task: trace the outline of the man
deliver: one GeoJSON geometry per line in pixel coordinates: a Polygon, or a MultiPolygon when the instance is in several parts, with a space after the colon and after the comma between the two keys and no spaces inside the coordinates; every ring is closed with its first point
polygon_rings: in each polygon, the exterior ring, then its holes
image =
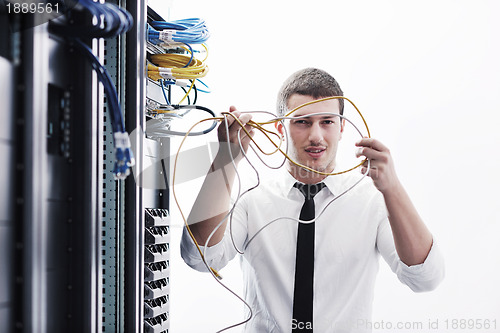
{"type": "MultiPolygon", "coordinates": [[[[241,198],[234,210],[231,228],[227,227],[227,219],[213,235],[206,250],[206,259],[211,268],[220,269],[237,254],[229,233],[231,229],[236,247],[245,250],[241,258],[245,298],[253,310],[253,317],[245,326],[246,332],[295,332],[304,330],[310,332],[369,332],[375,280],[380,254],[401,281],[415,291],[433,290],[444,277],[443,261],[431,234],[425,226],[396,175],[389,150],[377,140],[363,137],[357,144],[357,155],[369,159],[370,163],[362,167],[361,173],[368,172],[368,177],[343,196],[338,196],[361,176],[351,174],[330,176],[307,170],[288,161],[286,170],[271,182],[265,183],[241,198]],[[305,184],[320,184],[307,192],[305,184]]],[[[291,115],[295,118],[276,125],[279,132],[287,137],[290,155],[294,161],[320,172],[331,173],[335,171],[337,147],[344,130],[344,122],[332,113],[343,114],[343,99],[331,99],[302,107],[291,115]]],[[[229,116],[229,134],[223,124],[219,128],[219,139],[221,146],[197,198],[188,222],[198,243],[203,244],[228,211],[235,172],[230,162],[230,145],[237,164],[242,158],[238,143],[238,124],[229,116]],[[227,136],[232,144],[226,144],[227,136]]],[[[282,115],[307,102],[330,96],[342,96],[342,91],[333,77],[320,69],[308,68],[295,73],[283,84],[278,99],[278,113],[282,115]]],[[[196,269],[207,271],[186,231],[181,244],[181,253],[187,264],[196,269]]],[[[230,111],[250,130],[248,123],[251,117],[231,107],[230,111]]],[[[246,150],[251,139],[245,135],[242,139],[242,148],[246,150]]]]}

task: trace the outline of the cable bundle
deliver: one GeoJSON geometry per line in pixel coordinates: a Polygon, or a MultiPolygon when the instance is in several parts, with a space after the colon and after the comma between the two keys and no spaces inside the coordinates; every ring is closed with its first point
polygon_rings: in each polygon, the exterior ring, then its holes
{"type": "Polygon", "coordinates": [[[116,179],[125,179],[130,173],[129,168],[134,165],[134,160],[128,135],[125,129],[124,121],[115,86],[109,74],[105,68],[89,47],[78,38],[106,38],[115,37],[130,30],[133,24],[133,18],[127,11],[113,4],[101,3],[90,0],[79,0],[76,6],[63,17],[54,20],[50,26],[51,32],[69,38],[71,43],[86,57],[97,74],[98,79],[103,85],[110,110],[109,114],[113,131],[113,135],[115,152],[115,165],[113,171],[116,179]],[[68,25],[67,22],[88,22],[88,24],[68,25]]]}
{"type": "Polygon", "coordinates": [[[162,21],[153,21],[148,28],[148,40],[154,44],[157,45],[164,43],[173,43],[171,42],[190,44],[201,44],[206,42],[210,36],[209,32],[205,24],[205,21],[199,18],[189,18],[170,22],[162,21]]]}
{"type": "Polygon", "coordinates": [[[127,11],[113,4],[95,2],[91,0],[78,0],[73,8],[67,12],[65,16],[62,16],[52,22],[51,31],[59,35],[70,37],[109,38],[117,36],[130,30],[133,24],[133,18],[127,11]],[[64,21],[87,22],[87,24],[69,25],[64,21]]]}
{"type": "Polygon", "coordinates": [[[181,54],[156,54],[151,56],[151,60],[154,64],[148,64],[148,75],[152,80],[171,79],[196,79],[204,77],[208,72],[209,69],[204,60],[200,60],[189,55],[181,54]]]}
{"type": "MultiPolygon", "coordinates": [[[[178,104],[180,104],[187,98],[189,106],[196,103],[198,91],[209,93],[210,89],[199,79],[206,76],[209,69],[205,62],[208,56],[208,47],[204,44],[210,36],[204,20],[197,17],[173,21],[153,21],[147,28],[147,36],[148,42],[158,46],[156,50],[163,48],[164,53],[151,55],[148,59],[147,69],[149,79],[160,82],[167,105],[166,109],[153,109],[153,118],[169,116],[183,117],[177,112],[172,112],[172,107],[182,108],[182,105],[172,105],[166,91],[170,92],[170,86],[179,86],[185,94],[178,104]],[[200,44],[204,48],[205,56],[202,60],[194,56],[196,52],[191,44],[200,44]],[[197,80],[207,89],[198,89],[195,84],[197,80]],[[189,94],[193,89],[195,94],[192,104],[189,94]]],[[[161,129],[161,122],[150,128],[153,132],[168,135],[183,135],[183,133],[175,132],[168,129],[169,122],[164,122],[165,126],[161,129]]],[[[207,110],[207,108],[197,107],[202,110],[207,110]]]]}
{"type": "MultiPolygon", "coordinates": [[[[195,88],[196,93],[195,81],[207,75],[209,69],[205,62],[208,56],[208,50],[205,44],[201,44],[204,48],[206,52],[205,59],[201,60],[194,57],[194,52],[192,48],[189,44],[185,44],[186,46],[182,48],[188,52],[189,52],[189,55],[185,54],[163,53],[165,54],[155,54],[151,56],[151,62],[148,62],[148,77],[153,80],[159,81],[162,87],[169,85],[177,85],[182,87],[188,85],[178,80],[186,79],[191,81],[189,89],[179,103],[180,104],[186,99],[193,88],[195,88]]],[[[171,104],[166,97],[165,97],[167,104],[171,104]]],[[[209,90],[199,90],[203,92],[209,92],[209,90]]],[[[208,88],[204,83],[200,81],[204,86],[208,88]]]]}

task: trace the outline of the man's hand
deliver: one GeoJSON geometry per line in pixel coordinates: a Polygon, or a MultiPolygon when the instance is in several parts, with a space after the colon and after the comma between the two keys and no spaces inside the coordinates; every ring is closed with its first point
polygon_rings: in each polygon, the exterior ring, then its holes
{"type": "MultiPolygon", "coordinates": [[[[412,203],[408,195],[399,181],[396,174],[392,158],[389,149],[377,140],[370,138],[363,138],[355,144],[359,147],[356,156],[365,156],[370,162],[369,176],[373,179],[374,184],[383,195],[388,212],[389,219],[394,238],[396,249],[401,260],[408,266],[420,264],[424,262],[431,248],[433,240],[432,235],[426,227],[412,203]]],[[[365,174],[368,162],[361,170],[365,174]]]]}
{"type": "MultiPolygon", "coordinates": [[[[240,146],[238,140],[238,134],[241,138],[241,145],[245,152],[247,151],[251,139],[242,128],[232,115],[227,115],[227,124],[229,131],[229,141],[232,151],[234,159],[240,154],[240,146]]],[[[243,114],[237,110],[235,106],[231,106],[229,112],[237,118],[243,124],[245,128],[250,134],[252,137],[254,134],[253,127],[247,124],[252,118],[251,114],[247,113],[243,114]]],[[[227,148],[228,136],[226,129],[226,125],[224,121],[219,125],[218,132],[218,139],[221,146],[222,151],[229,152],[222,147],[226,146],[227,148]]]]}
{"type": "MultiPolygon", "coordinates": [[[[356,143],[356,147],[360,147],[356,153],[356,157],[364,156],[370,161],[369,165],[370,169],[368,175],[373,181],[378,190],[384,193],[388,191],[394,190],[400,185],[395,170],[393,161],[389,149],[376,139],[370,138],[363,138],[356,143]]],[[[360,171],[364,174],[367,170],[368,163],[366,161],[363,167],[360,171]]]]}

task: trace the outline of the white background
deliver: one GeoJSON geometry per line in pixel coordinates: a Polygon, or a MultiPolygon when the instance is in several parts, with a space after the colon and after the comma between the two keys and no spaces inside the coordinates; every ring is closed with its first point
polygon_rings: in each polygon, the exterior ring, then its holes
{"type": "MultiPolygon", "coordinates": [[[[500,243],[499,156],[500,130],[500,1],[301,1],[172,1],[154,0],[149,4],[166,19],[200,17],[205,19],[212,35],[208,43],[210,72],[204,81],[210,86],[212,94],[199,96],[198,104],[206,106],[220,113],[235,104],[241,110],[274,110],[276,94],[281,84],[292,72],[305,67],[317,67],[327,70],[338,80],[346,96],[354,101],[366,117],[373,135],[390,147],[400,178],[441,247],[446,259],[446,278],[436,291],[417,295],[400,283],[382,260],[375,293],[373,325],[376,332],[500,332],[500,243]],[[461,326],[467,319],[496,321],[496,329],[461,326]],[[398,322],[408,325],[423,325],[407,329],[394,329],[398,322]],[[393,325],[392,331],[381,328],[393,325]]],[[[215,282],[211,276],[191,270],[179,257],[180,219],[177,208],[172,200],[173,226],[172,230],[171,329],[173,333],[212,332],[242,320],[243,305],[215,282]]],[[[201,179],[177,187],[182,209],[189,211],[201,179]]],[[[234,260],[222,273],[224,282],[239,293],[241,286],[238,260],[234,260]]],[[[198,146],[215,139],[212,133],[202,138],[189,139],[188,146],[198,146]]],[[[173,140],[172,151],[177,149],[179,140],[173,140]]]]}

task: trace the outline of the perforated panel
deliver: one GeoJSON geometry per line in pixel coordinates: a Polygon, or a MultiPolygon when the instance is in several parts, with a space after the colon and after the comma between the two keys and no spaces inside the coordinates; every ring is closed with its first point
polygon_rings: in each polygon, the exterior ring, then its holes
{"type": "MultiPolygon", "coordinates": [[[[103,119],[103,141],[102,151],[103,155],[102,212],[101,243],[102,273],[102,332],[123,332],[123,321],[121,317],[123,310],[123,259],[124,199],[124,187],[122,181],[115,180],[112,172],[115,160],[114,156],[113,133],[109,121],[107,104],[105,99],[103,119]]],[[[120,73],[120,60],[124,55],[119,46],[119,38],[105,40],[105,59],[104,64],[112,80],[117,83],[117,91],[122,91],[124,85],[123,77],[120,73]]]]}

